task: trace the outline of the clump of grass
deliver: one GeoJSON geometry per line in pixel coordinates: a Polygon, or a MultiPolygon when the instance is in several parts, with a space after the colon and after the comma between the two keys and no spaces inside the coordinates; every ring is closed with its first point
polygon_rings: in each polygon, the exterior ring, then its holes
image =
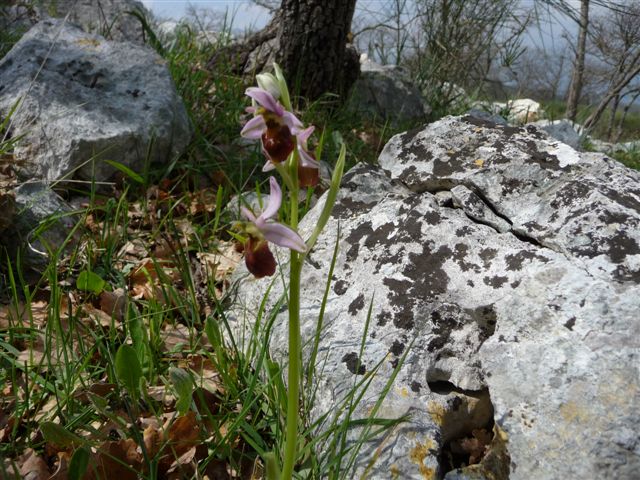
{"type": "Polygon", "coordinates": [[[612,153],[611,156],[622,163],[628,167],[633,169],[640,170],[640,148],[635,148],[626,151],[622,150],[619,150],[612,153]]]}

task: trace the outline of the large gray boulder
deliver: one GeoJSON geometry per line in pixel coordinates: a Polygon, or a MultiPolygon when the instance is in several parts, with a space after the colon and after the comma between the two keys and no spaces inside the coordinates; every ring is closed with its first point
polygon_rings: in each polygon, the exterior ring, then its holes
{"type": "MultiPolygon", "coordinates": [[[[408,354],[378,414],[387,418],[410,414],[409,420],[361,450],[354,472],[375,479],[401,478],[494,479],[635,478],[640,468],[640,254],[640,174],[600,154],[579,153],[530,127],[497,126],[471,117],[448,117],[422,129],[393,137],[380,156],[380,167],[358,165],[345,176],[332,218],[309,258],[302,275],[302,343],[312,340],[336,240],[340,246],[325,311],[318,358],[319,387],[312,418],[334,411],[355,382],[369,375],[370,387],[354,415],[367,418],[401,357],[408,354]],[[463,467],[472,460],[467,448],[475,443],[491,445],[478,465],[463,467]],[[360,350],[370,303],[372,315],[362,354],[360,350]]],[[[231,318],[238,329],[249,328],[270,280],[252,280],[240,269],[239,301],[231,318]]],[[[276,310],[270,352],[278,359],[286,358],[286,310],[276,310]]],[[[308,236],[316,223],[325,197],[300,223],[301,235],[308,236]]],[[[267,313],[283,291],[280,278],[273,283],[267,313]]],[[[286,253],[278,250],[286,273],[286,253]]]]}
{"type": "Polygon", "coordinates": [[[412,122],[424,121],[431,111],[429,106],[418,88],[412,84],[400,68],[393,66],[383,66],[363,57],[361,64],[361,72],[359,77],[352,88],[348,104],[349,108],[361,115],[368,115],[383,121],[389,121],[395,125],[405,125],[412,122]]]}
{"type": "Polygon", "coordinates": [[[142,171],[146,163],[167,163],[183,152],[190,139],[191,128],[185,108],[176,90],[165,62],[154,52],[147,48],[127,42],[111,42],[59,20],[48,20],[35,24],[0,62],[0,115],[6,115],[17,102],[22,101],[11,119],[10,127],[13,137],[19,137],[14,153],[19,173],[24,177],[41,179],[48,182],[75,177],[82,179],[109,180],[117,170],[103,160],[116,161],[136,171],[142,171]]]}
{"type": "Polygon", "coordinates": [[[145,43],[145,37],[141,22],[128,12],[136,12],[149,19],[153,18],[151,14],[140,1],[134,0],[39,0],[28,2],[18,2],[14,5],[0,7],[0,26],[7,28],[15,28],[26,29],[42,20],[54,18],[67,18],[67,21],[80,27],[86,32],[99,34],[109,40],[137,42],[141,44],[145,43]]]}

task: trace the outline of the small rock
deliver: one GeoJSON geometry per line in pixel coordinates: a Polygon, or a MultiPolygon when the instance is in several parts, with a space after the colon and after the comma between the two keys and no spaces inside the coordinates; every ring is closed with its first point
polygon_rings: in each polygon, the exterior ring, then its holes
{"type": "Polygon", "coordinates": [[[361,115],[371,115],[384,121],[388,120],[395,125],[401,125],[411,122],[424,121],[431,111],[419,89],[413,85],[399,68],[391,66],[382,66],[366,58],[361,64],[361,74],[352,89],[348,104],[349,108],[361,115]]]}
{"type": "Polygon", "coordinates": [[[61,248],[69,238],[77,221],[70,206],[59,196],[43,183],[34,182],[21,185],[15,189],[15,213],[11,223],[2,234],[2,242],[13,259],[18,258],[18,251],[23,265],[31,275],[41,275],[49,264],[50,252],[55,252],[61,248]]]}
{"type": "Polygon", "coordinates": [[[550,120],[540,120],[531,124],[548,133],[552,137],[568,145],[577,150],[582,150],[582,138],[581,136],[570,121],[565,119],[552,121],[550,120]]]}

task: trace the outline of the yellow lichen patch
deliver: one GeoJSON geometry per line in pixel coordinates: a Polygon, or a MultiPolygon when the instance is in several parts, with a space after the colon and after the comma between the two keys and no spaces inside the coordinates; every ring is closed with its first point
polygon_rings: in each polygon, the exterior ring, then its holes
{"type": "Polygon", "coordinates": [[[435,478],[435,470],[424,465],[424,461],[434,447],[434,441],[427,439],[424,443],[416,442],[416,446],[410,450],[409,457],[410,461],[418,465],[420,473],[425,480],[430,480],[435,478]]]}
{"type": "Polygon", "coordinates": [[[93,39],[78,39],[76,43],[81,46],[83,47],[87,47],[94,48],[99,46],[101,42],[99,40],[93,39]]]}
{"type": "Polygon", "coordinates": [[[486,160],[480,159],[476,159],[474,162],[475,165],[479,167],[482,167],[484,165],[485,161],[486,160]]]}
{"type": "Polygon", "coordinates": [[[407,388],[405,387],[401,387],[403,388],[397,388],[397,391],[399,395],[405,398],[409,396],[409,393],[407,388]]]}
{"type": "Polygon", "coordinates": [[[442,425],[446,416],[447,412],[445,408],[442,404],[433,401],[429,401],[427,405],[427,411],[430,415],[433,421],[438,425],[442,425]]]}
{"type": "Polygon", "coordinates": [[[572,400],[563,404],[560,408],[560,412],[562,416],[567,422],[571,423],[576,421],[582,423],[588,422],[590,416],[589,412],[572,400]]]}

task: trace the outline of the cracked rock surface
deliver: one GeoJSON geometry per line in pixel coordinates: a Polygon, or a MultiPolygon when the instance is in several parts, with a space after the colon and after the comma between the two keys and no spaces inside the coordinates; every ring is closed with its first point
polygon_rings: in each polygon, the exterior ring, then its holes
{"type": "Polygon", "coordinates": [[[21,137],[15,148],[16,166],[21,176],[51,182],[64,178],[102,181],[111,179],[118,170],[104,161],[113,160],[139,172],[144,170],[147,159],[151,163],[167,163],[184,151],[190,139],[191,126],[184,106],[176,90],[165,62],[151,49],[129,42],[112,42],[60,20],[52,19],[39,22],[28,31],[0,62],[0,114],[7,115],[21,98],[21,102],[11,117],[11,133],[14,138],[21,137]]]}
{"type": "MultiPolygon", "coordinates": [[[[335,243],[340,246],[326,306],[318,356],[319,386],[312,418],[334,411],[356,381],[371,377],[371,385],[354,415],[367,418],[397,365],[400,372],[377,415],[388,418],[409,414],[409,420],[361,449],[354,472],[374,479],[403,478],[633,478],[640,467],[640,316],[640,251],[640,175],[603,156],[576,152],[533,129],[499,126],[469,117],[448,117],[425,128],[393,137],[380,156],[380,168],[359,164],[345,175],[333,216],[303,269],[301,314],[303,344],[313,337],[335,243]],[[470,457],[456,459],[455,443],[492,431],[491,447],[479,464],[465,467],[470,457]],[[368,331],[364,330],[369,309],[372,315],[368,331]]],[[[237,328],[248,328],[270,280],[253,281],[242,267],[236,274],[241,281],[236,311],[231,317],[237,328]]],[[[286,308],[275,312],[270,353],[281,360],[287,353],[286,308]]],[[[301,234],[308,237],[316,223],[325,197],[300,223],[301,234]]],[[[266,309],[271,311],[282,292],[282,280],[275,280],[266,309]]]]}

